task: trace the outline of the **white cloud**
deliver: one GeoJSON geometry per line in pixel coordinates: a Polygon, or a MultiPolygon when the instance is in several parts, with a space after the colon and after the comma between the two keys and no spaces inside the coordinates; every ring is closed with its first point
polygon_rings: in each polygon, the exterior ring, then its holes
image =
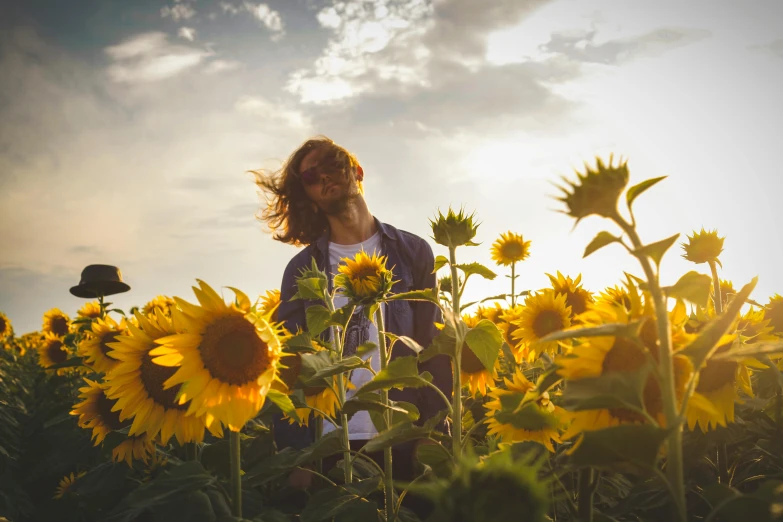
{"type": "Polygon", "coordinates": [[[250,13],[266,27],[266,28],[272,32],[272,41],[279,41],[284,35],[282,19],[279,12],[272,10],[267,4],[261,3],[256,5],[246,1],[244,4],[244,9],[250,13]]]}
{"type": "Polygon", "coordinates": [[[236,102],[234,106],[236,111],[247,115],[258,117],[266,122],[280,123],[292,128],[307,129],[311,128],[311,121],[301,111],[291,108],[280,102],[273,102],[262,97],[245,95],[240,97],[236,102]]]}
{"type": "Polygon", "coordinates": [[[195,40],[196,30],[193,28],[185,27],[181,27],[178,32],[178,36],[191,42],[195,40]]]}
{"type": "Polygon", "coordinates": [[[105,48],[105,52],[115,62],[106,69],[110,79],[118,83],[145,83],[163,80],[177,75],[199,64],[212,53],[208,51],[169,43],[166,34],[159,32],[141,34],[130,38],[117,45],[105,48]]]}
{"type": "Polygon", "coordinates": [[[187,3],[176,3],[172,6],[164,6],[160,12],[162,17],[165,18],[169,17],[176,21],[181,20],[186,20],[192,18],[196,13],[195,9],[187,3]]]}
{"type": "Polygon", "coordinates": [[[238,14],[240,10],[241,9],[227,2],[220,2],[219,4],[224,13],[228,13],[232,15],[238,14]]]}
{"type": "Polygon", "coordinates": [[[226,71],[239,69],[242,65],[239,61],[216,59],[208,63],[204,69],[204,72],[208,74],[213,74],[226,71]]]}

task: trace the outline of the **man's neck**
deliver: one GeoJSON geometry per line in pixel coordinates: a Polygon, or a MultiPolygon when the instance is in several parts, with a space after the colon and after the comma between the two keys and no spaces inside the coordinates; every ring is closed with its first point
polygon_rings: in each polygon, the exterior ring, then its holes
{"type": "Polygon", "coordinates": [[[363,198],[357,198],[354,203],[350,205],[340,214],[327,216],[330,227],[330,242],[345,245],[350,245],[360,243],[367,240],[377,232],[375,221],[368,208],[363,198]]]}

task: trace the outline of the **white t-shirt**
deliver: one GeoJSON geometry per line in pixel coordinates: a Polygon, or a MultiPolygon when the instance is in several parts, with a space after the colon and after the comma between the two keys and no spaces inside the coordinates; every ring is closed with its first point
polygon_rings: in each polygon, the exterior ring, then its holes
{"type": "MultiPolygon", "coordinates": [[[[378,344],[378,333],[377,326],[366,318],[362,312],[361,307],[357,307],[348,325],[343,350],[343,354],[353,354],[358,346],[369,341],[378,344]]],[[[329,242],[329,278],[333,279],[343,258],[354,258],[359,251],[365,251],[368,255],[381,254],[381,236],[379,231],[363,242],[351,245],[342,245],[329,242]]],[[[368,440],[375,436],[377,432],[367,411],[359,411],[349,420],[349,440],[368,440]]],[[[358,369],[351,372],[351,382],[355,388],[347,392],[347,398],[352,397],[361,386],[372,379],[372,375],[367,369],[358,369]]],[[[365,360],[371,357],[371,366],[375,372],[380,371],[380,363],[379,350],[377,347],[372,351],[361,356],[365,360]]],[[[347,304],[349,298],[337,293],[334,300],[335,308],[340,308],[347,304]]],[[[326,421],[323,426],[324,434],[335,430],[334,426],[326,421]]]]}

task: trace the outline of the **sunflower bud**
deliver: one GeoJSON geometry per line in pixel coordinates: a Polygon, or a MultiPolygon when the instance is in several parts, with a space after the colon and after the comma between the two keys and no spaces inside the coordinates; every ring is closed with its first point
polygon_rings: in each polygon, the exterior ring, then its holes
{"type": "Polygon", "coordinates": [[[709,231],[703,229],[699,232],[694,232],[692,236],[688,236],[688,243],[683,243],[682,247],[685,252],[684,258],[696,264],[715,262],[719,264],[718,256],[722,253],[725,237],[719,237],[717,230],[709,231]]]}
{"type": "Polygon", "coordinates": [[[334,277],[334,284],[354,305],[366,305],[380,301],[390,292],[394,282],[392,272],[385,265],[387,260],[385,256],[379,256],[375,254],[371,256],[360,250],[354,259],[345,258],[345,264],[338,268],[339,273],[334,277]]]}
{"type": "Polygon", "coordinates": [[[617,203],[629,180],[627,161],[613,166],[613,156],[610,155],[609,161],[606,166],[600,158],[596,158],[596,166],[593,170],[585,163],[585,174],[577,172],[578,179],[576,183],[563,179],[571,187],[558,187],[564,192],[564,197],[556,198],[565,203],[568,208],[567,214],[579,220],[593,214],[609,218],[618,217],[617,203]]]}
{"type": "Polygon", "coordinates": [[[436,220],[430,220],[433,233],[433,239],[439,244],[451,248],[455,248],[459,246],[475,246],[478,244],[471,241],[476,235],[478,224],[474,224],[473,218],[475,214],[468,215],[464,213],[463,208],[456,214],[450,207],[446,216],[439,211],[436,220]]]}

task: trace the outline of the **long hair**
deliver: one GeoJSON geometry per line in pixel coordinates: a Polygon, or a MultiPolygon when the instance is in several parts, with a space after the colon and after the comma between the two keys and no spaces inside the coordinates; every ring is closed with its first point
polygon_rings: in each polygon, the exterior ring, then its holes
{"type": "Polygon", "coordinates": [[[290,156],[278,171],[269,173],[262,171],[249,171],[255,175],[255,182],[266,199],[266,205],[256,217],[261,221],[265,222],[273,234],[273,239],[297,246],[308,245],[316,241],[328,228],[328,222],[325,214],[310,201],[298,175],[301,162],[311,151],[325,147],[331,149],[338,159],[343,172],[346,176],[349,170],[359,165],[354,155],[325,136],[319,136],[307,140],[295,151],[290,156]]]}

